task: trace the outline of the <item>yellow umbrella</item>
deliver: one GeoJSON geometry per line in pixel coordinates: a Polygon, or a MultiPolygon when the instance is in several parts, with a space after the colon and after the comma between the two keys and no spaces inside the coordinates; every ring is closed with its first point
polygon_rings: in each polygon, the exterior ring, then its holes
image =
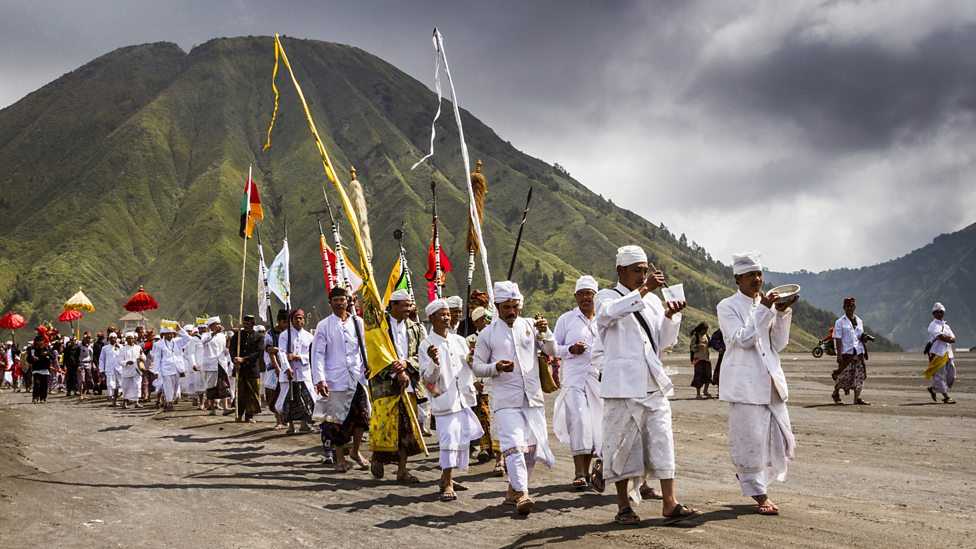
{"type": "Polygon", "coordinates": [[[69,300],[65,302],[64,307],[65,310],[73,310],[89,312],[90,313],[95,311],[95,308],[91,302],[83,292],[80,290],[69,299],[69,300]]]}

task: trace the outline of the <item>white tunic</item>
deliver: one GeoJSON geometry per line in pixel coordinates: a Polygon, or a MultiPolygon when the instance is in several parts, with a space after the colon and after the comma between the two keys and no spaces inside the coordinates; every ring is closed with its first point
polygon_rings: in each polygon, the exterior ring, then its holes
{"type": "Polygon", "coordinates": [[[306,381],[311,382],[310,362],[311,356],[310,351],[313,339],[312,334],[305,329],[299,330],[290,327],[279,335],[279,346],[285,359],[289,353],[299,357],[295,360],[287,360],[282,363],[282,369],[279,375],[279,381],[287,383],[289,379],[286,374],[291,371],[293,381],[306,381]]]}
{"type": "Polygon", "coordinates": [[[557,355],[562,361],[560,372],[561,376],[560,387],[583,387],[589,377],[595,377],[598,373],[594,370],[591,360],[593,344],[597,334],[597,327],[595,321],[586,317],[578,307],[561,315],[557,321],[553,333],[557,355]],[[574,355],[568,349],[578,342],[582,342],[586,345],[586,349],[582,354],[574,355]]]}
{"type": "Polygon", "coordinates": [[[138,362],[140,358],[144,360],[144,355],[141,345],[125,345],[122,347],[118,357],[122,378],[128,378],[141,377],[141,373],[138,368],[138,362]]]}
{"type": "Polygon", "coordinates": [[[667,319],[661,300],[650,292],[642,298],[638,290],[630,290],[618,283],[615,289],[602,289],[596,296],[596,320],[598,332],[602,345],[602,370],[601,393],[603,398],[619,398],[642,399],[649,393],[659,390],[666,396],[673,394],[673,384],[664,370],[660,355],[663,349],[676,344],[681,321],[680,312],[667,319]],[[653,344],[635,317],[634,312],[641,314],[651,332],[653,344]]]}
{"type": "Polygon", "coordinates": [[[761,305],[759,296],[753,299],[738,291],[733,295],[724,299],[717,305],[717,313],[726,348],[720,373],[720,400],[752,404],[770,404],[772,386],[785,403],[788,399],[788,390],[786,378],[781,366],[779,354],[788,344],[792,313],[792,307],[780,312],[761,305]]]}
{"type": "Polygon", "coordinates": [[[943,320],[933,319],[927,329],[929,340],[934,341],[929,353],[939,356],[943,355],[947,353],[950,359],[954,358],[952,345],[944,341],[937,339],[937,335],[945,335],[955,338],[954,334],[948,323],[943,320]]]}
{"type": "Polygon", "coordinates": [[[840,340],[842,345],[841,354],[864,354],[864,347],[861,338],[864,332],[862,320],[855,314],[855,321],[851,322],[847,316],[843,315],[836,320],[834,327],[833,338],[840,340]]]}
{"type": "Polygon", "coordinates": [[[333,314],[320,321],[317,325],[311,347],[312,361],[312,381],[315,385],[324,380],[331,391],[341,391],[354,390],[358,384],[366,384],[365,371],[355,323],[359,324],[359,333],[363,333],[364,327],[361,319],[351,315],[344,320],[333,314]]]}
{"type": "Polygon", "coordinates": [[[109,374],[114,374],[121,370],[121,365],[119,361],[122,347],[118,345],[114,346],[107,344],[102,347],[99,358],[99,369],[102,373],[109,374]]]}
{"type": "Polygon", "coordinates": [[[203,353],[201,363],[203,371],[214,372],[221,368],[229,372],[230,364],[230,356],[227,346],[226,336],[223,331],[217,334],[209,333],[202,338],[201,344],[203,353]]]}
{"type": "Polygon", "coordinates": [[[446,339],[433,331],[420,344],[418,353],[422,380],[427,383],[437,383],[446,389],[445,393],[431,398],[431,413],[437,417],[455,413],[473,407],[477,402],[474,384],[474,374],[466,359],[468,350],[468,345],[463,337],[449,332],[446,339]],[[427,352],[430,347],[437,347],[439,364],[433,361],[427,352]]]}
{"type": "Polygon", "coordinates": [[[171,341],[166,341],[165,337],[154,343],[151,353],[158,372],[162,376],[170,376],[185,373],[187,368],[185,363],[183,350],[189,343],[192,338],[187,334],[181,330],[180,334],[171,341]]]}
{"type": "Polygon", "coordinates": [[[539,373],[537,357],[537,350],[541,347],[550,355],[555,354],[555,347],[551,332],[539,335],[532,321],[520,317],[515,320],[511,328],[501,318],[497,318],[480,332],[474,353],[473,366],[475,374],[480,377],[493,377],[491,403],[493,411],[509,408],[534,407],[544,407],[544,402],[539,373]],[[496,363],[501,360],[508,360],[516,365],[512,372],[499,372],[496,367],[496,363]]]}

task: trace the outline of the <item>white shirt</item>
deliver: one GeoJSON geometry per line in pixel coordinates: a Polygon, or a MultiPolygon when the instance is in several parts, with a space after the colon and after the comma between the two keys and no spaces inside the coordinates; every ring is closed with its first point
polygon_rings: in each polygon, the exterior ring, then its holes
{"type": "Polygon", "coordinates": [[[928,328],[928,336],[933,342],[930,353],[940,356],[947,353],[950,359],[954,358],[952,345],[941,340],[935,338],[939,335],[946,335],[951,337],[955,337],[953,332],[948,323],[943,320],[933,319],[928,328]]]}
{"type": "Polygon", "coordinates": [[[431,398],[431,413],[436,416],[445,415],[473,407],[477,403],[474,385],[474,374],[472,368],[467,362],[468,345],[464,337],[449,332],[446,339],[432,331],[421,343],[418,351],[422,380],[427,383],[439,383],[447,389],[443,394],[431,398]],[[439,365],[431,359],[427,351],[432,346],[438,349],[439,365]]]}
{"type": "Polygon", "coordinates": [[[188,369],[192,370],[195,367],[199,368],[198,358],[202,352],[202,347],[201,338],[198,336],[191,336],[183,348],[184,360],[188,369]]]}
{"type": "Polygon", "coordinates": [[[864,347],[861,338],[864,332],[862,320],[856,315],[853,324],[845,314],[836,320],[834,327],[833,338],[840,340],[842,345],[841,354],[864,354],[864,347]]]}
{"type": "Polygon", "coordinates": [[[587,318],[578,307],[561,315],[557,321],[553,332],[556,349],[556,356],[562,360],[561,375],[561,387],[583,387],[588,377],[597,377],[598,373],[592,364],[591,355],[593,348],[593,344],[597,336],[597,328],[595,320],[587,318]],[[578,342],[583,342],[587,347],[581,355],[574,355],[568,349],[578,342]]]}
{"type": "Polygon", "coordinates": [[[216,371],[221,368],[228,370],[230,362],[230,356],[227,347],[226,334],[222,332],[215,334],[210,332],[201,339],[202,351],[202,359],[200,364],[203,371],[216,371]]]}
{"type": "Polygon", "coordinates": [[[159,374],[165,376],[177,375],[181,373],[185,373],[187,368],[183,351],[192,339],[182,328],[177,337],[170,341],[162,338],[154,343],[151,353],[155,365],[159,374]]]}
{"type": "Polygon", "coordinates": [[[121,346],[117,344],[114,346],[107,342],[101,349],[99,359],[99,370],[103,373],[116,373],[120,371],[121,367],[119,361],[121,350],[121,346]]]}
{"type": "Polygon", "coordinates": [[[289,328],[280,334],[278,345],[281,352],[282,359],[286,359],[289,352],[289,340],[291,340],[290,353],[300,357],[296,360],[282,360],[282,369],[279,375],[279,382],[289,382],[287,372],[292,372],[292,381],[310,381],[312,378],[310,370],[310,364],[311,358],[310,354],[313,338],[312,334],[303,328],[299,331],[289,325],[289,328]]]}
{"type": "Polygon", "coordinates": [[[525,318],[519,317],[514,322],[512,327],[508,326],[503,319],[497,318],[479,334],[473,358],[473,367],[476,375],[482,377],[492,377],[491,404],[493,410],[527,407],[543,407],[544,403],[537,358],[537,352],[540,347],[549,355],[555,354],[555,347],[551,332],[539,335],[533,322],[525,318]],[[501,360],[512,361],[515,365],[513,372],[499,372],[495,364],[501,360]]]}
{"type": "Polygon", "coordinates": [[[365,384],[365,369],[362,358],[356,326],[357,323],[361,334],[364,330],[362,320],[350,314],[343,322],[335,313],[318,322],[312,344],[312,382],[317,385],[320,381],[325,381],[330,390],[341,391],[354,390],[358,384],[365,384]]]}
{"type": "Polygon", "coordinates": [[[773,387],[784,402],[788,400],[788,389],[785,375],[782,369],[779,354],[788,344],[792,313],[792,307],[781,312],[762,305],[758,295],[753,299],[738,291],[733,295],[724,299],[717,306],[717,314],[726,348],[720,372],[720,401],[762,405],[770,403],[773,387]]]}
{"type": "Polygon", "coordinates": [[[409,346],[408,341],[407,321],[406,317],[403,321],[399,321],[391,315],[388,317],[390,324],[391,331],[393,336],[393,342],[399,359],[406,359],[409,346]]]}
{"type": "Polygon", "coordinates": [[[630,290],[618,283],[615,289],[604,289],[596,294],[596,323],[602,351],[602,370],[601,395],[605,398],[643,399],[650,393],[660,390],[666,396],[673,394],[673,384],[664,370],[660,357],[664,348],[674,345],[677,341],[682,316],[678,312],[668,319],[660,298],[649,292],[642,299],[639,290],[630,290]],[[653,338],[653,344],[635,317],[634,312],[641,314],[647,324],[653,338]]]}
{"type": "Polygon", "coordinates": [[[122,377],[127,378],[140,377],[141,373],[138,368],[138,361],[141,357],[144,361],[144,354],[141,346],[137,344],[132,345],[123,345],[118,355],[119,365],[122,377]]]}

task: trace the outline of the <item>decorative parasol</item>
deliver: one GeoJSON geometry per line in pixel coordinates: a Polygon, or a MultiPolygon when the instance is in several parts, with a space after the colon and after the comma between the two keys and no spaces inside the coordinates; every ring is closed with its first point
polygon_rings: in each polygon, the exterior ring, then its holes
{"type": "Polygon", "coordinates": [[[0,317],[0,329],[5,329],[14,330],[22,328],[27,324],[23,316],[11,311],[0,317]]]}
{"type": "Polygon", "coordinates": [[[80,290],[72,296],[69,300],[65,302],[64,307],[65,311],[71,310],[74,311],[95,312],[95,308],[87,296],[80,290]]]}
{"type": "Polygon", "coordinates": [[[77,310],[72,310],[66,309],[58,316],[58,321],[70,323],[83,317],[83,313],[77,310]]]}
{"type": "Polygon", "coordinates": [[[132,296],[129,299],[124,306],[125,309],[132,312],[140,312],[148,310],[158,309],[159,305],[153,297],[145,291],[143,286],[140,286],[139,290],[132,296]]]}

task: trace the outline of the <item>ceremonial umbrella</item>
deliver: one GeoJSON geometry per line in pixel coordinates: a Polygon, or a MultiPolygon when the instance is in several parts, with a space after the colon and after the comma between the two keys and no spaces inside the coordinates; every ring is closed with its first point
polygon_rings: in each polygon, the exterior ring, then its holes
{"type": "Polygon", "coordinates": [[[148,310],[158,309],[159,305],[153,297],[145,291],[143,286],[140,286],[139,290],[125,303],[124,308],[129,311],[134,312],[140,312],[148,310]]]}
{"type": "Polygon", "coordinates": [[[95,308],[91,302],[83,292],[80,290],[72,296],[69,300],[65,302],[64,306],[65,312],[70,310],[74,311],[95,312],[95,308]]]}
{"type": "Polygon", "coordinates": [[[13,331],[21,328],[25,326],[26,322],[23,316],[11,311],[0,317],[0,329],[7,329],[11,330],[11,335],[13,338],[13,331]]]}
{"type": "MultiPolygon", "coordinates": [[[[74,330],[74,326],[73,322],[82,318],[84,313],[80,312],[82,311],[65,309],[58,317],[58,321],[69,323],[74,330]]],[[[80,330],[80,323],[79,325],[79,332],[80,330]]]]}

